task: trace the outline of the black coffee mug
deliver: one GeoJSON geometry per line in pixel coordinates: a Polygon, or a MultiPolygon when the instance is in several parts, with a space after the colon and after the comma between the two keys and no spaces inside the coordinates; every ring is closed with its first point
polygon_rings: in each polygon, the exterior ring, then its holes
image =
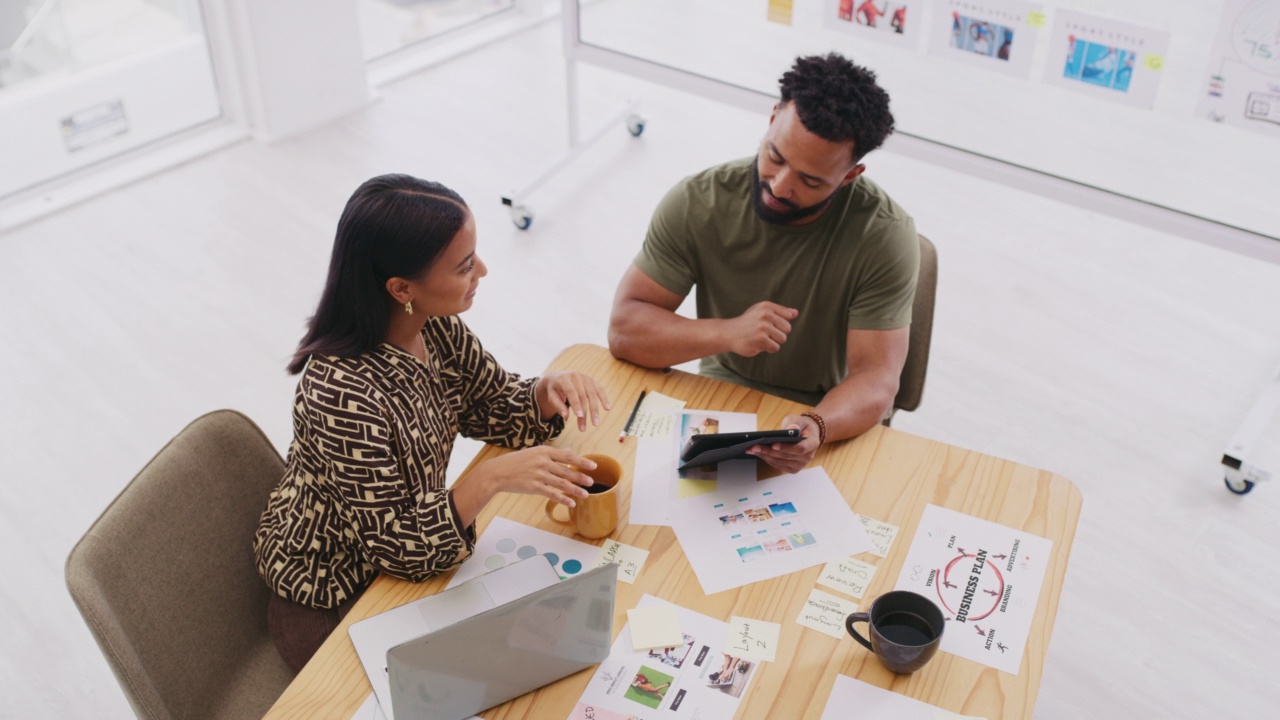
{"type": "Polygon", "coordinates": [[[900,590],[886,593],[873,602],[869,613],[861,612],[850,614],[846,620],[846,630],[861,644],[874,653],[883,665],[893,672],[901,674],[911,673],[923,667],[938,650],[945,627],[944,617],[940,609],[928,598],[911,591],[900,590]],[[854,623],[868,622],[870,641],[854,630],[854,623]]]}

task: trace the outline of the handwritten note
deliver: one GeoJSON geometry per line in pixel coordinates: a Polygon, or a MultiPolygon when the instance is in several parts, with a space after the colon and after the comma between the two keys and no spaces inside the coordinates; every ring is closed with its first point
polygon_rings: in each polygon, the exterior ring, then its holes
{"type": "Polygon", "coordinates": [[[670,437],[676,416],[671,411],[684,409],[686,402],[655,392],[649,392],[642,401],[638,410],[630,432],[633,437],[670,437]]]}
{"type": "Polygon", "coordinates": [[[871,540],[877,548],[872,553],[882,558],[886,558],[899,530],[898,527],[858,514],[859,519],[871,540]]]}
{"type": "Polygon", "coordinates": [[[618,579],[633,585],[648,556],[649,551],[636,547],[623,544],[615,540],[607,540],[602,548],[595,564],[596,568],[611,563],[619,564],[618,579]]]}
{"type": "Polygon", "coordinates": [[[857,604],[813,588],[796,620],[798,624],[811,628],[837,638],[842,638],[846,635],[845,622],[846,617],[857,610],[857,604]]]}
{"type": "Polygon", "coordinates": [[[684,643],[683,634],[681,630],[676,607],[672,605],[657,606],[629,609],[627,612],[632,641],[633,650],[644,650],[679,646],[684,643]]]}
{"type": "Polygon", "coordinates": [[[876,571],[877,567],[853,558],[831,561],[824,568],[819,578],[818,583],[856,598],[862,598],[876,571]]]}
{"type": "Polygon", "coordinates": [[[774,662],[781,629],[779,624],[736,616],[732,616],[729,623],[729,634],[727,644],[728,654],[768,662],[774,662]]]}

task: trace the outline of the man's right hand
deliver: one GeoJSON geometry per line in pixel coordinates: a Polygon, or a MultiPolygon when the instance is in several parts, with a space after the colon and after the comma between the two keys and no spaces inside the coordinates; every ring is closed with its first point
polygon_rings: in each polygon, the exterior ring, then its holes
{"type": "Polygon", "coordinates": [[[773,353],[778,351],[785,342],[792,329],[791,323],[799,314],[798,310],[767,301],[762,301],[752,306],[740,316],[729,321],[727,338],[730,352],[746,357],[753,357],[762,352],[773,353]]]}

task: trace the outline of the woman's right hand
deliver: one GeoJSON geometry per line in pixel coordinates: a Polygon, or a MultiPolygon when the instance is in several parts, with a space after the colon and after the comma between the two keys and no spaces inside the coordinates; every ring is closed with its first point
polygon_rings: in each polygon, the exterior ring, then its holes
{"type": "Polygon", "coordinates": [[[496,492],[508,492],[544,496],[568,507],[574,507],[576,498],[587,497],[585,488],[593,485],[593,480],[575,468],[594,469],[595,463],[578,455],[571,450],[544,446],[540,446],[511,452],[483,463],[472,472],[469,481],[479,481],[496,492]]]}

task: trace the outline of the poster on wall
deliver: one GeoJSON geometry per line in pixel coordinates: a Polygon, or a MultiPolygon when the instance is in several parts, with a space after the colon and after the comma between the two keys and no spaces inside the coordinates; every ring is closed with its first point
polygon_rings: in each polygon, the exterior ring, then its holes
{"type": "Polygon", "coordinates": [[[1169,40],[1168,32],[1066,10],[1059,10],[1056,15],[1044,78],[1046,83],[1136,107],[1152,109],[1157,94],[1169,40]]]}
{"type": "Polygon", "coordinates": [[[824,27],[859,37],[912,49],[917,47],[923,18],[921,10],[924,0],[825,0],[823,8],[823,23],[824,27]]]}
{"type": "Polygon", "coordinates": [[[1025,78],[1030,77],[1033,56],[1041,30],[1046,24],[1043,6],[1018,0],[940,0],[934,5],[929,44],[931,54],[1025,78]]]}
{"type": "Polygon", "coordinates": [[[1226,0],[1210,62],[1208,86],[1198,105],[1198,114],[1213,121],[1280,138],[1280,0],[1226,0]]]}

